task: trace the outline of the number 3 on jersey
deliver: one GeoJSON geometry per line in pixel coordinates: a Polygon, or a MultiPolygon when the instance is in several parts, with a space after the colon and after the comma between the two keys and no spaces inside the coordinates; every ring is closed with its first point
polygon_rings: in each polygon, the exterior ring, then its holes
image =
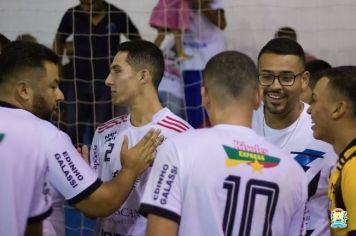
{"type": "MultiPolygon", "coordinates": [[[[245,195],[243,200],[243,206],[239,231],[239,236],[251,235],[251,228],[254,216],[255,207],[257,198],[265,200],[265,212],[259,212],[258,217],[264,217],[260,232],[264,235],[272,235],[271,226],[277,202],[278,201],[279,189],[278,185],[274,183],[266,181],[254,179],[250,179],[247,183],[245,189],[245,195]]],[[[226,236],[231,236],[233,231],[238,202],[238,194],[240,190],[240,183],[241,177],[232,175],[230,175],[224,180],[223,188],[227,190],[227,200],[226,202],[223,220],[223,231],[226,236]]],[[[259,226],[254,225],[254,229],[259,226]]]]}

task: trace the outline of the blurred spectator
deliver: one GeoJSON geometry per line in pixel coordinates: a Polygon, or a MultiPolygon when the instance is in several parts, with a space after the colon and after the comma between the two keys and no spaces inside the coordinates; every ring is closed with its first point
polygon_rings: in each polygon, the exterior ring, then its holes
{"type": "Polygon", "coordinates": [[[191,6],[192,10],[190,16],[189,28],[183,38],[184,51],[189,55],[193,55],[193,59],[184,61],[182,62],[181,67],[183,72],[185,97],[187,116],[187,120],[194,128],[208,126],[209,124],[206,112],[203,107],[200,92],[202,80],[202,72],[208,60],[215,55],[225,50],[225,39],[222,31],[226,26],[226,21],[222,1],[220,0],[191,0],[191,6]]]}
{"type": "Polygon", "coordinates": [[[27,33],[25,34],[21,34],[17,36],[16,41],[24,41],[37,43],[39,41],[32,35],[27,33]]]}
{"type": "MultiPolygon", "coordinates": [[[[275,33],[274,37],[277,38],[282,37],[289,38],[295,41],[297,41],[297,35],[296,31],[293,28],[286,26],[278,29],[275,33]]],[[[311,54],[307,52],[304,52],[305,56],[305,61],[306,63],[313,60],[316,60],[317,58],[311,54]]]]}
{"type": "MultiPolygon", "coordinates": [[[[104,82],[110,71],[110,65],[117,51],[121,34],[130,40],[141,38],[136,27],[126,13],[122,10],[110,4],[103,0],[80,0],[80,4],[67,10],[62,19],[56,34],[54,45],[54,49],[58,55],[63,56],[66,43],[66,39],[71,35],[73,39],[73,56],[70,61],[73,71],[68,73],[74,80],[74,92],[76,100],[75,111],[68,112],[76,115],[75,120],[75,133],[69,133],[74,143],[90,143],[96,126],[112,118],[113,116],[113,107],[111,101],[110,89],[106,86],[104,82]]],[[[64,120],[70,123],[73,121],[65,115],[64,120]]],[[[64,91],[67,97],[67,92],[71,93],[72,91],[64,91]]]]}
{"type": "Polygon", "coordinates": [[[4,47],[5,47],[11,42],[7,37],[0,33],[0,54],[2,50],[4,47]]]}
{"type": "Polygon", "coordinates": [[[325,61],[317,59],[306,63],[306,67],[305,68],[307,72],[308,70],[310,74],[308,87],[302,92],[300,99],[305,102],[309,104],[311,103],[312,95],[312,91],[314,88],[316,83],[321,77],[322,72],[326,70],[331,68],[331,65],[325,61]]]}
{"type": "Polygon", "coordinates": [[[157,29],[158,34],[154,42],[159,48],[168,33],[173,33],[174,37],[175,45],[179,60],[185,60],[193,58],[185,53],[182,44],[182,34],[184,30],[188,28],[189,22],[189,13],[190,9],[189,5],[188,0],[159,0],[157,4],[154,8],[151,15],[150,22],[151,26],[157,29]]]}

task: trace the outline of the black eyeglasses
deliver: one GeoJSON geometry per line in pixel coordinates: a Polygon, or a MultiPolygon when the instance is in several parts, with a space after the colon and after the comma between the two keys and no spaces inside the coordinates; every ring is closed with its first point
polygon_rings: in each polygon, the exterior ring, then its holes
{"type": "Polygon", "coordinates": [[[296,78],[304,73],[304,71],[301,72],[297,74],[289,73],[282,73],[278,75],[276,75],[269,73],[265,73],[259,74],[258,79],[259,77],[259,83],[264,86],[269,86],[273,84],[275,79],[277,78],[279,82],[282,86],[292,86],[294,83],[296,78]]]}

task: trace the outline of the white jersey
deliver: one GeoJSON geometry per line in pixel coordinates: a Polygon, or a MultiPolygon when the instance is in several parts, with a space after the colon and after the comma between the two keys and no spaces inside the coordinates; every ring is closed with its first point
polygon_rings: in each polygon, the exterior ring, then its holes
{"type": "Polygon", "coordinates": [[[314,139],[311,127],[312,123],[310,116],[307,112],[309,105],[304,103],[304,109],[299,118],[293,124],[286,128],[278,130],[268,127],[264,118],[263,105],[254,113],[253,122],[253,128],[259,135],[264,135],[267,140],[281,148],[285,152],[292,156],[303,168],[306,174],[308,181],[308,190],[309,200],[307,204],[306,223],[307,235],[320,235],[325,236],[330,235],[328,216],[328,182],[331,171],[336,164],[338,158],[331,145],[319,140],[314,139]]]}
{"type": "MultiPolygon", "coordinates": [[[[196,10],[192,10],[190,13],[189,29],[183,35],[183,42],[184,50],[187,55],[191,55],[194,57],[190,60],[186,60],[182,62],[182,70],[203,70],[208,60],[215,55],[225,50],[225,41],[223,31],[212,23],[210,21],[203,13],[202,11],[197,12],[196,10]]],[[[212,0],[210,4],[210,9],[223,9],[223,5],[221,0],[212,0]]]]}
{"type": "MultiPolygon", "coordinates": [[[[71,142],[69,136],[48,122],[42,121],[47,125],[41,131],[43,141],[37,141],[43,143],[43,151],[48,160],[48,172],[50,187],[52,188],[54,205],[53,212],[44,224],[45,228],[43,232],[44,235],[53,235],[53,228],[58,236],[64,235],[64,214],[62,206],[64,199],[68,201],[68,203],[72,205],[82,200],[91,194],[100,186],[102,182],[97,175],[83,159],[71,142]]],[[[19,113],[24,112],[22,109],[13,109],[19,113]]],[[[35,131],[30,134],[34,135],[36,131],[35,131]]]]}
{"type": "MultiPolygon", "coordinates": [[[[129,148],[137,144],[151,128],[157,128],[161,129],[161,134],[167,137],[183,132],[192,127],[185,121],[172,113],[167,107],[158,112],[152,117],[152,121],[147,125],[139,127],[134,127],[130,122],[130,116],[122,116],[111,120],[96,129],[90,153],[91,165],[99,174],[103,181],[107,181],[116,176],[122,167],[119,159],[121,147],[123,141],[124,135],[128,135],[129,144],[129,148]]],[[[148,178],[149,170],[138,178],[133,189],[125,203],[114,213],[111,216],[97,220],[96,235],[122,235],[143,236],[145,232],[147,222],[145,218],[139,215],[138,210],[140,201],[148,178]]]]}
{"type": "Polygon", "coordinates": [[[178,235],[210,236],[241,235],[299,235],[303,233],[304,229],[303,217],[307,198],[307,181],[302,169],[293,161],[274,146],[270,144],[248,127],[228,125],[217,125],[211,128],[194,130],[167,140],[159,149],[141,202],[140,213],[147,214],[154,214],[174,221],[179,224],[178,235]]]}
{"type": "Polygon", "coordinates": [[[0,185],[1,190],[0,199],[0,235],[24,235],[27,222],[34,222],[42,220],[50,214],[51,204],[51,198],[49,194],[48,171],[48,161],[46,157],[46,146],[51,140],[47,139],[46,130],[50,125],[49,123],[39,119],[30,113],[21,109],[15,109],[8,104],[0,103],[0,174],[1,172],[0,185]]]}

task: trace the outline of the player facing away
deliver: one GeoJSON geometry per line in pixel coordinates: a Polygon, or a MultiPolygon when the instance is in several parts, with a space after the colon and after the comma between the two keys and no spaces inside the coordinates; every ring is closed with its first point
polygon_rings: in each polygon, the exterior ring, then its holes
{"type": "Polygon", "coordinates": [[[263,89],[263,104],[255,113],[253,117],[253,128],[258,134],[263,135],[266,139],[280,148],[299,164],[304,170],[308,180],[308,191],[309,199],[307,204],[306,219],[306,223],[307,235],[319,235],[326,236],[330,234],[328,218],[328,199],[327,195],[328,181],[332,168],[336,163],[337,157],[331,145],[314,138],[311,130],[312,122],[310,116],[307,112],[309,105],[300,101],[300,96],[303,90],[308,86],[309,72],[305,71],[304,53],[303,49],[296,41],[285,38],[277,38],[269,41],[261,50],[258,58],[259,82],[263,89]]]}
{"type": "Polygon", "coordinates": [[[183,134],[167,139],[159,149],[141,203],[140,212],[148,216],[148,226],[146,235],[150,236],[191,235],[197,236],[250,235],[301,235],[304,229],[303,219],[307,195],[307,181],[302,169],[292,160],[273,145],[268,143],[262,136],[258,136],[251,128],[253,110],[260,104],[260,93],[258,87],[256,67],[251,59],[244,54],[234,51],[226,51],[215,56],[207,63],[203,78],[203,86],[201,91],[203,103],[209,114],[213,127],[189,131],[183,134]]]}
{"type": "Polygon", "coordinates": [[[313,122],[312,128],[314,137],[325,141],[333,145],[334,149],[339,155],[338,162],[330,177],[328,194],[331,204],[330,203],[331,220],[330,224],[333,236],[340,236],[344,235],[351,236],[356,236],[356,205],[355,192],[356,180],[355,176],[356,170],[356,72],[356,66],[339,66],[323,72],[321,79],[317,83],[313,91],[311,104],[308,111],[311,115],[313,122]],[[337,225],[337,223],[331,214],[336,213],[337,208],[347,212],[347,220],[344,218],[338,219],[343,225],[337,225]]]}
{"type": "Polygon", "coordinates": [[[182,35],[183,31],[187,29],[189,25],[189,18],[190,8],[188,0],[158,0],[157,4],[154,8],[151,15],[150,22],[151,26],[157,29],[158,34],[155,40],[155,44],[160,47],[165,37],[169,33],[173,33],[174,37],[175,45],[177,52],[178,60],[185,60],[193,58],[185,53],[183,47],[182,39],[182,35]]]}
{"type": "MultiPolygon", "coordinates": [[[[103,183],[95,172],[86,163],[72,144],[68,136],[49,123],[37,121],[24,111],[25,109],[40,118],[48,119],[57,111],[58,101],[63,100],[63,95],[58,86],[59,79],[57,66],[58,58],[51,50],[39,44],[28,42],[13,42],[1,53],[1,88],[0,99],[2,106],[6,106],[10,113],[17,113],[19,117],[34,120],[35,124],[42,127],[37,130],[24,129],[22,134],[31,136],[33,143],[33,148],[40,147],[33,151],[46,157],[49,165],[48,171],[50,184],[54,192],[54,211],[44,229],[45,234],[54,235],[64,235],[64,224],[62,203],[64,198],[71,204],[87,215],[93,217],[105,216],[110,214],[123,203],[130,191],[137,177],[151,164],[156,146],[155,141],[157,137],[157,132],[152,132],[136,147],[128,150],[127,145],[123,147],[120,157],[124,167],[120,171],[117,176],[110,181],[103,183]]],[[[20,150],[23,144],[19,145],[20,150]]]]}
{"type": "MultiPolygon", "coordinates": [[[[161,51],[155,44],[141,40],[135,40],[128,42],[122,43],[111,65],[111,72],[106,80],[106,84],[111,88],[113,103],[127,106],[130,115],[115,118],[98,127],[95,133],[91,147],[90,162],[93,167],[104,181],[112,180],[122,169],[122,163],[117,159],[125,134],[128,138],[129,146],[135,145],[150,128],[159,128],[161,132],[166,138],[189,130],[191,127],[188,123],[171,112],[168,108],[162,108],[157,95],[157,89],[163,75],[164,67],[164,59],[161,51]]],[[[146,227],[146,219],[138,214],[138,209],[142,194],[150,171],[149,170],[137,178],[133,189],[123,205],[114,212],[111,216],[98,220],[96,231],[96,235],[128,235],[139,236],[144,235],[146,227]]]]}

